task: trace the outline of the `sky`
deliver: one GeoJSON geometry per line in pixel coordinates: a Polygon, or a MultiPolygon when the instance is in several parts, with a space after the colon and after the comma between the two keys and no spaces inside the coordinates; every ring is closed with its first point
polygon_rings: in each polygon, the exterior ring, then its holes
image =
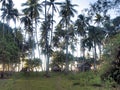
{"type": "MultiPolygon", "coordinates": [[[[77,4],[78,6],[74,8],[77,10],[78,13],[75,15],[75,17],[72,19],[73,21],[76,20],[78,15],[81,14],[82,12],[81,12],[83,9],[88,8],[90,3],[93,3],[98,0],[71,0],[72,4],[77,4]]],[[[14,7],[17,8],[21,14],[21,11],[24,7],[21,7],[21,4],[26,2],[27,0],[13,0],[14,4],[16,5],[14,7]]],[[[58,22],[60,18],[58,18],[59,16],[58,14],[56,14],[56,17],[54,17],[54,20],[56,21],[56,18],[58,22]]],[[[55,2],[64,2],[65,0],[56,0],[55,2]]],[[[11,22],[12,25],[11,26],[15,24],[13,22],[11,22]]],[[[40,0],[41,2],[45,0],[40,0]]],[[[46,0],[49,1],[49,0],[46,0]]],[[[57,23],[57,22],[56,23],[57,23]]]]}
{"type": "MultiPolygon", "coordinates": [[[[79,14],[81,13],[81,9],[82,10],[85,8],[89,7],[89,4],[94,2],[98,0],[71,0],[72,2],[72,4],[77,4],[78,6],[74,8],[78,11],[78,15],[79,14]]],[[[18,8],[16,9],[20,10],[22,10],[20,9],[24,7],[21,7],[21,4],[26,2],[28,0],[13,0],[15,4],[15,8],[18,8]]],[[[56,0],[56,2],[59,1],[57,2],[66,1],[64,0],[56,0]]],[[[41,2],[45,0],[40,0],[41,2]]],[[[49,1],[50,0],[48,0],[48,1],[49,1]]]]}
{"type": "MultiPolygon", "coordinates": [[[[76,8],[79,10],[83,10],[81,9],[88,7],[90,2],[91,3],[92,3],[96,1],[97,0],[71,0],[73,4],[78,4],[80,6],[76,8]]],[[[13,0],[15,4],[15,7],[19,9],[21,5],[21,3],[23,3],[27,1],[25,0],[13,0]]],[[[64,0],[57,0],[55,1],[61,2],[62,1],[66,1],[64,0]]],[[[42,1],[44,0],[39,0],[42,1]]]]}

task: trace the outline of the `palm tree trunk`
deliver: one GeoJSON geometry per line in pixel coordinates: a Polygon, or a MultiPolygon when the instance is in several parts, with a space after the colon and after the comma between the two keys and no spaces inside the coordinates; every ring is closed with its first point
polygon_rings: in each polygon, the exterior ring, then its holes
{"type": "Polygon", "coordinates": [[[99,44],[98,49],[99,47],[99,57],[101,61],[102,51],[102,45],[99,44]]]}
{"type": "Polygon", "coordinates": [[[68,60],[68,36],[66,36],[66,73],[67,73],[69,69],[68,60]]]}
{"type": "MultiPolygon", "coordinates": [[[[38,49],[38,53],[40,59],[40,49],[38,44],[38,40],[37,31],[37,21],[35,19],[35,26],[36,36],[35,34],[37,43],[38,49]]],[[[42,70],[43,72],[43,67],[41,65],[42,70]]]]}
{"type": "MultiPolygon", "coordinates": [[[[49,59],[48,46],[48,38],[47,34],[48,36],[47,27],[45,31],[46,31],[46,33],[45,40],[46,38],[45,42],[46,40],[46,76],[50,75],[49,74],[49,59]]],[[[46,5],[47,1],[48,0],[45,0],[45,23],[47,23],[47,3],[46,5]]]]}
{"type": "MultiPolygon", "coordinates": [[[[24,53],[23,48],[24,50],[24,45],[26,37],[27,31],[25,31],[24,40],[23,39],[22,51],[22,56],[24,53]]],[[[23,64],[22,67],[23,69],[23,64]]],[[[23,58],[22,57],[22,59],[23,59],[23,58]]],[[[22,61],[23,63],[23,60],[22,61]]]]}
{"type": "Polygon", "coordinates": [[[10,71],[10,63],[8,63],[8,71],[10,71]]]}
{"type": "Polygon", "coordinates": [[[69,70],[68,57],[68,38],[69,40],[68,32],[68,28],[67,19],[66,21],[66,31],[67,31],[65,39],[66,41],[66,62],[65,60],[66,64],[66,68],[64,69],[66,69],[65,72],[67,74],[69,70]]]}
{"type": "MultiPolygon", "coordinates": [[[[80,48],[82,48],[82,56],[83,60],[82,63],[86,62],[85,61],[85,47],[83,46],[80,48]]],[[[84,72],[85,71],[85,67],[83,65],[82,71],[84,72]]],[[[81,46],[81,38],[80,40],[80,46],[81,46]]],[[[84,38],[85,38],[85,37],[84,36],[84,38]]]]}
{"type": "Polygon", "coordinates": [[[3,67],[2,65],[3,69],[3,73],[5,70],[5,63],[3,61],[3,67]]]}
{"type": "MultiPolygon", "coordinates": [[[[4,61],[3,62],[3,66],[2,64],[3,71],[1,75],[1,78],[4,78],[4,70],[5,66],[4,61]],[[3,75],[3,76],[2,77],[2,75],[3,75]]],[[[3,20],[3,28],[2,26],[3,32],[3,41],[5,36],[4,33],[4,17],[3,20]]],[[[4,60],[4,54],[3,56],[3,60],[4,60]]],[[[2,50],[4,51],[4,47],[2,50]]]]}
{"type": "Polygon", "coordinates": [[[15,23],[15,27],[13,34],[14,32],[14,42],[15,44],[15,40],[17,31],[14,31],[17,30],[16,27],[16,21],[15,23]]]}
{"type": "Polygon", "coordinates": [[[51,41],[50,45],[52,46],[53,33],[53,21],[54,11],[54,7],[52,5],[52,22],[51,35],[51,41]]]}
{"type": "Polygon", "coordinates": [[[4,38],[4,17],[3,20],[3,28],[2,26],[3,30],[3,40],[4,38]]]}
{"type": "Polygon", "coordinates": [[[97,56],[96,45],[94,41],[94,70],[98,69],[96,67],[96,65],[97,56]]]}
{"type": "Polygon", "coordinates": [[[35,43],[34,38],[34,31],[33,26],[34,28],[33,23],[33,13],[31,17],[32,27],[33,31],[31,32],[32,34],[31,33],[32,43],[32,56],[31,56],[33,60],[35,57],[35,53],[34,46],[35,48],[34,44],[35,45],[34,41],[35,43]]]}

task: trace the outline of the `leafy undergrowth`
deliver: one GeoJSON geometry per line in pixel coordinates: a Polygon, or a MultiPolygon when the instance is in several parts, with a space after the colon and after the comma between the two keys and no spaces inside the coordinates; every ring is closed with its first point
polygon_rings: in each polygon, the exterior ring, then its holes
{"type": "Polygon", "coordinates": [[[45,78],[44,73],[29,73],[25,75],[22,73],[17,73],[10,79],[1,79],[0,82],[0,90],[89,90],[87,89],[92,90],[117,90],[117,88],[120,89],[118,87],[114,88],[109,85],[104,85],[101,81],[98,74],[97,76],[95,73],[91,72],[87,72],[85,73],[70,73],[67,75],[66,75],[62,73],[50,73],[50,77],[46,77],[45,78]]]}

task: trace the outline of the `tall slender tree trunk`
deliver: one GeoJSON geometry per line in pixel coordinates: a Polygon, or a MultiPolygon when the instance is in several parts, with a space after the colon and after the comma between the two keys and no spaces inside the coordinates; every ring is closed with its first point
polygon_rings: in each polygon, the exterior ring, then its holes
{"type": "MultiPolygon", "coordinates": [[[[10,59],[8,60],[8,70],[9,70],[9,66],[10,66],[10,59]]],[[[7,23],[8,24],[8,27],[10,25],[10,20],[7,23]]],[[[8,29],[8,34],[10,34],[10,30],[8,29]]],[[[13,57],[15,57],[13,56],[13,57]]],[[[14,58],[14,59],[16,59],[14,58]]]]}
{"type": "MultiPolygon", "coordinates": [[[[4,41],[5,37],[4,33],[5,35],[4,30],[4,17],[3,20],[3,28],[2,26],[3,32],[2,31],[3,35],[3,39],[4,41]]],[[[4,70],[5,66],[4,61],[3,61],[3,66],[2,64],[3,72],[3,78],[4,76],[4,70]]],[[[3,55],[3,60],[4,60],[4,53],[3,55]]],[[[2,50],[4,51],[4,47],[2,50]]],[[[2,74],[1,77],[2,79],[2,74]]]]}
{"type": "Polygon", "coordinates": [[[102,54],[102,45],[99,44],[98,49],[99,47],[99,57],[101,61],[102,56],[101,58],[102,54]]]}
{"type": "Polygon", "coordinates": [[[17,30],[16,27],[16,21],[15,23],[15,28],[13,32],[14,34],[14,42],[15,44],[15,40],[17,31],[15,30],[17,30]]]}
{"type": "Polygon", "coordinates": [[[34,35],[34,29],[33,28],[34,28],[33,24],[34,26],[33,22],[34,24],[33,17],[33,12],[31,18],[32,25],[32,30],[33,30],[31,35],[32,41],[32,56],[31,56],[33,60],[35,57],[35,53],[34,46],[35,48],[34,44],[35,45],[34,41],[35,43],[34,38],[35,40],[34,35]]]}
{"type": "Polygon", "coordinates": [[[3,61],[3,67],[2,65],[3,69],[3,74],[5,70],[5,63],[3,61]]]}
{"type": "MultiPolygon", "coordinates": [[[[46,32],[45,41],[46,42],[46,75],[49,76],[49,51],[48,51],[48,36],[47,35],[48,35],[48,31],[47,31],[47,28],[46,29],[45,32],[46,32]]],[[[47,0],[45,0],[45,25],[47,23],[47,4],[46,3],[47,3],[47,0]]],[[[47,26],[46,26],[47,27],[47,26]]]]}
{"type": "Polygon", "coordinates": [[[2,26],[3,32],[3,40],[4,38],[4,17],[3,20],[3,28],[2,26]]]}
{"type": "Polygon", "coordinates": [[[94,70],[98,69],[96,67],[97,56],[96,45],[94,41],[94,70]]]}
{"type": "MultiPolygon", "coordinates": [[[[39,58],[40,60],[40,49],[38,44],[38,40],[37,29],[37,21],[35,19],[35,28],[36,36],[35,34],[37,43],[38,48],[38,52],[39,58]]],[[[43,67],[41,66],[42,71],[43,71],[43,67]]]]}
{"type": "Polygon", "coordinates": [[[66,43],[66,62],[65,60],[66,64],[66,67],[65,70],[66,68],[65,73],[67,74],[69,70],[69,69],[68,56],[68,42],[69,38],[68,33],[68,28],[67,19],[66,22],[66,33],[67,31],[65,39],[66,43]]]}
{"type": "MultiPolygon", "coordinates": [[[[82,59],[83,57],[82,63],[85,63],[85,47],[83,46],[81,47],[82,49],[82,59]]],[[[83,65],[82,71],[84,72],[85,71],[85,67],[83,65]]],[[[81,42],[80,41],[80,46],[81,46],[81,42]]],[[[84,38],[85,38],[85,37],[84,36],[84,38]]]]}
{"type": "Polygon", "coordinates": [[[68,60],[68,34],[66,37],[66,73],[67,73],[69,69],[68,60]]]}
{"type": "Polygon", "coordinates": [[[52,5],[52,22],[51,35],[51,40],[50,45],[52,46],[53,33],[54,32],[53,29],[53,21],[54,11],[54,7],[52,5]]]}
{"type": "MultiPolygon", "coordinates": [[[[25,39],[26,39],[27,31],[25,30],[24,40],[23,40],[23,45],[22,45],[22,57],[25,54],[23,50],[25,47],[24,47],[25,39]]],[[[21,65],[21,68],[23,68],[23,61],[24,61],[24,57],[22,58],[22,61],[20,61],[22,63],[18,65],[18,68],[20,68],[20,65],[21,65]],[[22,64],[22,65],[21,64],[22,64]]],[[[18,69],[20,71],[20,70],[18,69]]]]}
{"type": "Polygon", "coordinates": [[[5,78],[4,77],[5,65],[3,61],[2,68],[3,66],[3,70],[1,74],[1,78],[5,78]]]}

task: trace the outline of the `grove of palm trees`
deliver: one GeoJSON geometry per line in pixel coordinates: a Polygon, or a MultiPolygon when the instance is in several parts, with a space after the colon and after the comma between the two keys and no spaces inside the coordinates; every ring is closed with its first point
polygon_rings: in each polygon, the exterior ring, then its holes
{"type": "Polygon", "coordinates": [[[14,0],[0,0],[0,35],[0,90],[62,90],[88,90],[86,89],[95,90],[120,90],[120,14],[120,0],[97,0],[94,2],[89,4],[89,8],[86,8],[81,11],[74,9],[77,7],[81,8],[77,4],[73,4],[71,0],[62,0],[64,1],[56,0],[27,0],[21,4],[21,9],[15,8],[14,0]],[[75,19],[76,15],[78,17],[75,19]]]}

